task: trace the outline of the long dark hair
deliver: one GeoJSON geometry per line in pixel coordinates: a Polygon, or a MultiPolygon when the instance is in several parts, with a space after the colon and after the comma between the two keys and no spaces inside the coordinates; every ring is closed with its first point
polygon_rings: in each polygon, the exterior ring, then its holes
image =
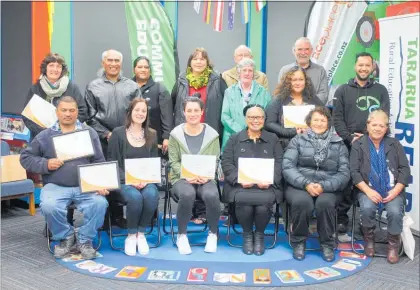
{"type": "Polygon", "coordinates": [[[302,93],[302,95],[308,97],[306,98],[311,99],[314,95],[315,97],[315,91],[311,80],[306,73],[305,70],[298,66],[294,66],[296,67],[293,67],[285,73],[283,75],[279,83],[276,87],[273,93],[273,95],[280,99],[280,100],[284,100],[290,96],[291,96],[292,90],[291,82],[292,76],[295,72],[300,71],[303,73],[305,80],[305,87],[302,93]]]}
{"type": "Polygon", "coordinates": [[[126,118],[125,123],[125,128],[127,129],[131,126],[132,122],[132,113],[134,109],[138,103],[143,103],[145,104],[147,109],[147,113],[146,118],[142,125],[142,126],[144,130],[144,135],[146,147],[150,149],[153,146],[156,139],[156,131],[150,128],[149,125],[149,110],[148,105],[146,100],[142,98],[136,97],[131,102],[127,110],[126,118]]]}

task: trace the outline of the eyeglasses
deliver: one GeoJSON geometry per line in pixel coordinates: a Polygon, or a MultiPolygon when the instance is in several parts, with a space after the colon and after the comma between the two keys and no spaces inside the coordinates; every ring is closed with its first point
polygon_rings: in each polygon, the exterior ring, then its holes
{"type": "Polygon", "coordinates": [[[246,116],[247,120],[252,121],[256,120],[258,121],[262,121],[264,118],[264,116],[246,116]]]}

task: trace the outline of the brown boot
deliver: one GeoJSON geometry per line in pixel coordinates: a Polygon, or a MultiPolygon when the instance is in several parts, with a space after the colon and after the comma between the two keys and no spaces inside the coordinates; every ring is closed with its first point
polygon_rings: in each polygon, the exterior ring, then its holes
{"type": "Polygon", "coordinates": [[[399,253],[401,242],[401,236],[399,235],[392,235],[388,233],[388,247],[387,260],[390,264],[394,264],[398,262],[399,260],[399,253]]]}
{"type": "Polygon", "coordinates": [[[373,257],[375,253],[375,247],[374,232],[375,228],[374,227],[372,228],[362,227],[362,230],[364,238],[364,249],[365,255],[369,257],[373,257]]]}

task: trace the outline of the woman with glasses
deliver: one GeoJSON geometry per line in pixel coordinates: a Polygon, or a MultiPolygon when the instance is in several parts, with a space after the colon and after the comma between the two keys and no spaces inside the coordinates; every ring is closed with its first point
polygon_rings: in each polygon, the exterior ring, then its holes
{"type": "Polygon", "coordinates": [[[239,77],[239,82],[233,85],[226,90],[224,96],[222,110],[221,121],[224,127],[223,136],[222,151],[230,136],[242,130],[246,127],[245,119],[243,115],[243,108],[249,104],[258,104],[265,108],[271,99],[270,93],[262,86],[257,83],[254,79],[255,67],[255,62],[249,58],[244,58],[237,64],[237,70],[239,77]]]}
{"type": "Polygon", "coordinates": [[[231,136],[226,145],[222,157],[222,167],[225,179],[224,178],[223,202],[228,203],[234,203],[236,215],[239,223],[243,229],[243,252],[248,255],[263,255],[265,250],[264,241],[264,231],[270,220],[273,203],[282,201],[281,181],[282,179],[281,168],[283,153],[283,149],[278,139],[275,134],[270,133],[263,129],[265,117],[263,106],[256,104],[252,104],[246,106],[243,110],[246,122],[246,128],[231,136]],[[273,184],[238,183],[238,158],[261,158],[274,159],[273,184]]]}
{"type": "Polygon", "coordinates": [[[273,94],[273,99],[267,107],[266,112],[267,117],[266,122],[266,130],[275,133],[280,139],[284,148],[286,148],[290,140],[295,136],[306,132],[306,128],[285,128],[284,123],[283,106],[299,106],[308,105],[323,106],[323,104],[316,95],[313,85],[303,68],[297,66],[292,68],[284,74],[280,82],[277,86],[273,94]]]}
{"type": "Polygon", "coordinates": [[[139,86],[143,97],[147,102],[149,109],[149,113],[150,127],[157,131],[158,144],[160,144],[163,154],[167,153],[169,136],[170,132],[173,128],[173,104],[169,93],[163,84],[154,81],[152,75],[152,70],[150,60],[144,56],[139,56],[134,60],[133,65],[134,75],[133,79],[139,86]]]}

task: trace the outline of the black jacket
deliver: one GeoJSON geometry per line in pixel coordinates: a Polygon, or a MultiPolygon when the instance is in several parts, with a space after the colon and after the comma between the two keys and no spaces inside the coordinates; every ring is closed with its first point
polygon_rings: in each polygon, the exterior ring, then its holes
{"type": "MultiPolygon", "coordinates": [[[[110,138],[107,150],[107,161],[118,161],[120,179],[122,184],[125,184],[125,165],[124,161],[126,158],[126,152],[128,143],[128,139],[127,139],[125,126],[121,126],[114,129],[110,138]]],[[[155,139],[150,149],[148,150],[149,154],[148,156],[143,156],[142,158],[158,157],[158,151],[156,135],[155,133],[152,137],[155,139]]]]}
{"type": "MultiPolygon", "coordinates": [[[[293,100],[290,96],[285,99],[281,99],[277,97],[273,98],[273,99],[267,107],[265,111],[266,115],[265,129],[270,132],[275,133],[279,137],[282,144],[283,148],[286,148],[290,140],[297,134],[295,128],[285,128],[282,121],[283,115],[283,107],[289,104],[293,100]]],[[[303,102],[311,105],[320,106],[324,106],[317,96],[310,98],[304,95],[303,98],[303,102]]]]}
{"type": "MultiPolygon", "coordinates": [[[[150,127],[157,131],[158,143],[161,144],[164,139],[169,139],[169,135],[173,127],[173,106],[170,94],[169,93],[163,84],[154,81],[152,77],[150,77],[146,84],[139,89],[141,89],[142,97],[148,101],[149,113],[150,127]]],[[[136,81],[134,76],[133,81],[136,81]]]]}
{"type": "MultiPolygon", "coordinates": [[[[81,123],[85,122],[87,118],[87,107],[83,97],[77,85],[70,80],[68,84],[67,89],[61,96],[69,96],[73,97],[76,101],[78,106],[78,118],[81,123]]],[[[30,88],[25,101],[25,106],[27,105],[34,94],[38,95],[45,100],[47,96],[40,84],[39,80],[30,88]]],[[[30,130],[31,134],[31,140],[40,132],[45,129],[41,127],[24,116],[22,116],[24,122],[26,126],[30,130]]],[[[59,98],[54,98],[52,104],[56,107],[59,98]]]]}
{"type": "Polygon", "coordinates": [[[283,176],[286,182],[292,186],[299,189],[305,189],[306,185],[313,182],[321,184],[324,192],[336,193],[344,189],[347,185],[350,179],[348,151],[343,141],[338,135],[334,135],[331,139],[328,149],[327,157],[319,167],[318,169],[314,159],[315,149],[309,140],[308,135],[305,133],[298,135],[291,140],[283,158],[283,176]]]}
{"type": "MultiPolygon", "coordinates": [[[[410,168],[404,149],[397,139],[391,137],[385,136],[383,140],[384,142],[386,159],[389,169],[394,176],[395,180],[394,181],[395,184],[400,183],[407,186],[409,184],[410,176],[410,168]]],[[[369,184],[369,177],[371,166],[370,161],[369,138],[366,134],[352,144],[350,159],[350,170],[353,184],[355,185],[363,181],[367,184],[369,184]]]]}
{"type": "Polygon", "coordinates": [[[347,84],[341,85],[335,92],[333,100],[334,109],[333,114],[334,127],[341,138],[342,138],[349,147],[353,138],[352,134],[357,133],[365,133],[367,119],[370,112],[376,108],[380,108],[389,115],[390,113],[390,101],[387,89],[382,85],[371,79],[364,88],[360,87],[353,79],[350,79],[347,84]]]}
{"type": "Polygon", "coordinates": [[[255,144],[248,136],[247,129],[245,129],[231,136],[226,145],[223,153],[221,162],[224,175],[224,185],[222,201],[226,203],[230,203],[235,201],[235,195],[245,191],[249,191],[256,195],[263,195],[268,192],[274,195],[277,202],[282,202],[282,185],[281,187],[282,177],[281,171],[282,169],[283,149],[276,135],[263,130],[261,136],[255,144]],[[266,189],[260,189],[256,186],[245,190],[241,185],[237,183],[238,177],[238,160],[240,157],[257,158],[275,158],[274,173],[274,185],[266,189]]]}
{"type": "Polygon", "coordinates": [[[88,108],[88,119],[87,123],[98,132],[98,134],[102,141],[106,140],[107,134],[117,127],[124,125],[126,117],[127,110],[131,101],[136,97],[141,97],[141,92],[137,84],[130,79],[122,77],[115,83],[111,82],[103,76],[90,82],[86,89],[85,98],[88,108]]]}
{"type": "MultiPolygon", "coordinates": [[[[224,80],[219,75],[214,72],[209,75],[209,80],[207,86],[207,95],[205,107],[205,122],[218,132],[219,136],[223,136],[223,127],[221,121],[221,114],[224,95],[224,91],[226,90],[227,86],[224,80]]],[[[183,102],[185,98],[189,97],[189,86],[188,81],[186,78],[186,73],[182,73],[179,77],[174,87],[171,95],[174,105],[174,120],[175,126],[185,123],[185,117],[183,111],[183,102]]]]}

